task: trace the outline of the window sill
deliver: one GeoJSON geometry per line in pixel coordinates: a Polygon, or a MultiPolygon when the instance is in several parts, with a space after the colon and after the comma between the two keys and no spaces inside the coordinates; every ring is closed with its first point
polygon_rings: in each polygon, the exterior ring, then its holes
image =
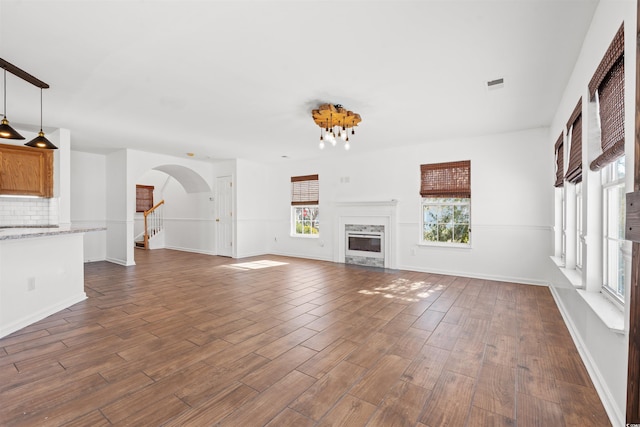
{"type": "Polygon", "coordinates": [[[448,243],[426,242],[419,242],[416,246],[422,247],[443,248],[466,249],[470,249],[473,247],[469,244],[464,244],[448,243]]]}
{"type": "Polygon", "coordinates": [[[606,326],[614,332],[621,334],[625,334],[624,321],[624,313],[615,305],[599,292],[588,292],[584,290],[577,290],[578,294],[582,297],[595,313],[603,322],[606,326]]]}
{"type": "Polygon", "coordinates": [[[554,262],[558,268],[572,285],[575,289],[582,289],[583,287],[582,280],[582,276],[581,272],[575,269],[569,269],[565,268],[565,264],[563,259],[555,257],[550,257],[554,262]]]}
{"type": "Polygon", "coordinates": [[[295,238],[312,239],[316,239],[320,237],[319,234],[306,235],[296,234],[291,234],[290,237],[295,238]]]}
{"type": "Polygon", "coordinates": [[[582,278],[580,273],[573,269],[566,269],[563,258],[551,256],[551,259],[562,273],[576,289],[577,293],[580,295],[593,311],[609,329],[616,333],[625,334],[624,325],[624,313],[615,305],[599,292],[589,292],[582,289],[582,278]]]}

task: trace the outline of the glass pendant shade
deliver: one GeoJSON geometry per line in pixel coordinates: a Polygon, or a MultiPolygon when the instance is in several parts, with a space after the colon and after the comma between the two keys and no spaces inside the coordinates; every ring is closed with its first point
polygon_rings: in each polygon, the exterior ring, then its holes
{"type": "Polygon", "coordinates": [[[37,137],[25,144],[27,146],[36,148],[53,149],[57,149],[57,147],[46,138],[44,133],[41,129],[37,137]]]}

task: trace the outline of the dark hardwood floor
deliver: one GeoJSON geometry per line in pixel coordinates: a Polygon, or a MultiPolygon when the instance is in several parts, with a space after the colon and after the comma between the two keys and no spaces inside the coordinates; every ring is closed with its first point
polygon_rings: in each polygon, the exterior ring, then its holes
{"type": "Polygon", "coordinates": [[[611,425],[548,288],[404,271],[386,271],[332,263],[272,256],[238,260],[166,250],[136,251],[136,267],[124,267],[104,262],[85,264],[87,300],[0,340],[0,426],[93,426],[112,425],[153,426],[389,426],[537,426],[542,427],[611,425]]]}

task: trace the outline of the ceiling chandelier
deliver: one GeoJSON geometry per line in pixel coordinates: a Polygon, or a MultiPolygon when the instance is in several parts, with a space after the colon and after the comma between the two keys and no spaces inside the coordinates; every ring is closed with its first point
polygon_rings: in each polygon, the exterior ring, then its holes
{"type": "Polygon", "coordinates": [[[322,104],[316,109],[312,110],[312,116],[314,121],[321,129],[319,148],[322,149],[325,147],[325,141],[329,142],[334,147],[339,139],[343,141],[345,150],[350,150],[349,128],[352,136],[355,134],[354,128],[361,122],[361,118],[359,114],[353,112],[345,109],[342,105],[322,104]]]}

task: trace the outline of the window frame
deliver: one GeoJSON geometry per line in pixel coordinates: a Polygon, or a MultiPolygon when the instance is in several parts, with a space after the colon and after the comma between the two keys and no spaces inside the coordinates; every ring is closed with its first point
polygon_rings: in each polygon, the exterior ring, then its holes
{"type": "Polygon", "coordinates": [[[624,225],[625,213],[626,171],[621,174],[617,173],[617,168],[620,164],[625,165],[625,155],[601,168],[602,197],[602,293],[621,308],[625,305],[625,292],[626,288],[628,260],[627,254],[629,242],[624,239],[624,225]],[[610,215],[612,210],[610,194],[614,194],[615,190],[619,190],[619,200],[616,200],[619,209],[617,221],[611,221],[610,215]],[[611,258],[614,251],[610,250],[612,244],[617,244],[616,254],[617,264],[616,287],[610,285],[613,277],[611,270],[611,258]],[[612,232],[611,227],[614,223],[618,228],[612,232]]]}
{"type": "Polygon", "coordinates": [[[153,194],[154,192],[154,186],[136,184],[136,213],[143,213],[153,208],[154,204],[153,194]],[[141,195],[147,196],[149,197],[141,197],[141,195]]]}
{"type": "Polygon", "coordinates": [[[297,205],[295,206],[291,206],[291,228],[290,233],[292,237],[314,238],[318,238],[320,230],[319,229],[320,222],[319,219],[319,209],[318,205],[297,205]],[[303,232],[298,234],[297,227],[298,223],[296,210],[303,210],[305,209],[311,209],[316,211],[315,219],[302,220],[303,224],[302,225],[303,232]],[[317,234],[312,232],[308,233],[304,233],[304,229],[305,225],[304,222],[309,222],[310,231],[314,229],[318,230],[317,234]]]}
{"type": "Polygon", "coordinates": [[[294,176],[291,177],[291,198],[290,221],[290,237],[315,238],[320,237],[319,200],[319,174],[314,175],[294,176]],[[300,213],[307,209],[315,211],[315,215],[309,215],[313,217],[309,220],[299,219],[300,213]],[[308,222],[310,232],[304,234],[305,226],[304,222],[308,222]],[[301,227],[303,232],[299,233],[297,225],[302,223],[301,227]],[[318,230],[314,234],[313,230],[318,230]]]}
{"type": "Polygon", "coordinates": [[[471,213],[471,198],[422,197],[420,207],[420,214],[421,220],[419,245],[426,246],[438,246],[451,247],[470,248],[472,240],[471,213]],[[455,219],[455,210],[454,206],[466,206],[468,214],[468,222],[462,223],[451,222],[449,223],[442,223],[436,222],[437,225],[446,224],[452,224],[455,234],[455,225],[466,225],[468,229],[468,242],[439,241],[437,240],[427,240],[424,238],[426,225],[430,223],[425,223],[425,207],[436,206],[441,208],[444,206],[452,206],[452,219],[455,219]],[[450,201],[452,200],[459,200],[457,201],[450,201]]]}
{"type": "Polygon", "coordinates": [[[575,222],[576,232],[576,238],[575,242],[576,246],[576,270],[581,272],[583,267],[583,247],[584,237],[583,208],[583,189],[582,182],[575,184],[576,214],[575,222]]]}
{"type": "Polygon", "coordinates": [[[420,226],[418,244],[426,246],[443,246],[467,248],[471,248],[471,160],[426,164],[420,165],[420,226]],[[467,242],[443,241],[425,239],[427,224],[436,224],[438,231],[443,224],[452,226],[452,238],[455,234],[456,225],[467,226],[467,242]],[[446,206],[451,206],[451,221],[446,223],[434,222],[425,222],[426,208],[436,206],[440,212],[446,206]],[[467,221],[463,223],[454,222],[455,218],[456,206],[466,206],[467,221]]]}

